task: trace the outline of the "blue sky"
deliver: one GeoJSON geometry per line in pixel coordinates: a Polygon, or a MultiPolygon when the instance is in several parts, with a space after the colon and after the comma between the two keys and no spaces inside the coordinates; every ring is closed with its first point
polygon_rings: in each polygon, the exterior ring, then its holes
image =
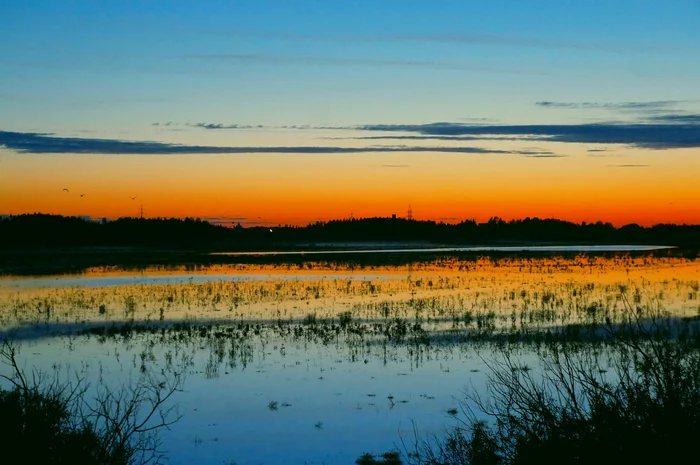
{"type": "Polygon", "coordinates": [[[154,215],[257,216],[300,223],[336,217],[352,210],[357,216],[401,212],[411,202],[418,217],[554,216],[579,220],[700,222],[700,193],[692,173],[700,171],[700,3],[696,1],[380,1],[25,1],[0,4],[0,213],[43,211],[108,217],[131,213],[135,194],[154,215]],[[82,203],[54,196],[69,185],[86,193],[82,203]]]}
{"type": "Polygon", "coordinates": [[[39,1],[3,2],[0,12],[4,19],[0,34],[0,96],[3,108],[0,123],[7,130],[54,130],[137,131],[156,121],[210,121],[245,124],[325,124],[418,123],[466,118],[489,118],[507,123],[543,123],[562,118],[572,121],[598,117],[596,113],[553,112],[532,106],[535,101],[620,101],[686,99],[696,96],[700,73],[700,27],[700,5],[697,1],[529,2],[492,2],[358,1],[348,2],[240,1],[124,1],[39,1]]]}

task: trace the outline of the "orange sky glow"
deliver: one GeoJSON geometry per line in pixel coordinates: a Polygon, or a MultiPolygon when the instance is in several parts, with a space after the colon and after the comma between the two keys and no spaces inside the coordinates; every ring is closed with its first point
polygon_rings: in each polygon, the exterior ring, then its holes
{"type": "Polygon", "coordinates": [[[470,218],[482,222],[496,215],[506,220],[529,217],[551,217],[578,222],[604,221],[615,224],[700,223],[700,192],[696,175],[700,170],[700,162],[690,149],[659,152],[639,151],[635,155],[636,166],[619,167],[621,158],[592,158],[580,154],[559,158],[529,158],[507,155],[499,156],[440,154],[282,155],[198,155],[140,156],[52,155],[3,153],[0,175],[0,214],[43,213],[113,218],[139,215],[142,204],[145,217],[225,217],[238,219],[243,224],[303,224],[337,218],[406,215],[410,203],[415,219],[455,222],[470,218]]]}

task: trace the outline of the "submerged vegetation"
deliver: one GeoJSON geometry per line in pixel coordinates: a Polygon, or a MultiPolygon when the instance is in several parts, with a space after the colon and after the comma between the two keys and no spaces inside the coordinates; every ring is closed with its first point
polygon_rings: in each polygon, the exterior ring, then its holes
{"type": "MultiPolygon", "coordinates": [[[[462,405],[462,424],[454,428],[444,437],[416,441],[412,450],[406,448],[401,463],[420,465],[467,465],[556,464],[561,463],[598,464],[682,462],[695,453],[693,443],[700,431],[700,342],[698,338],[675,337],[658,318],[658,314],[640,314],[640,310],[629,305],[624,324],[617,328],[603,327],[611,336],[603,346],[560,341],[545,344],[538,352],[537,366],[528,366],[513,346],[502,347],[497,358],[487,362],[489,370],[486,395],[468,391],[462,405]]],[[[366,454],[356,463],[385,463],[370,460],[372,454],[366,454]]]]}
{"type": "MultiPolygon", "coordinates": [[[[234,382],[244,373],[257,373],[259,383],[275,370],[283,375],[269,380],[294,379],[323,386],[334,376],[352,371],[362,391],[342,403],[353,412],[410,412],[416,405],[442,416],[450,427],[447,434],[417,429],[415,442],[379,456],[349,450],[344,456],[363,464],[446,464],[587,463],[677,456],[685,439],[700,432],[700,262],[686,259],[621,256],[613,259],[584,256],[573,258],[444,260],[405,267],[377,267],[367,270],[313,266],[244,267],[197,269],[216,277],[212,281],[148,285],[148,272],[141,283],[115,286],[14,287],[11,281],[0,289],[0,338],[13,338],[17,347],[40,348],[45,340],[54,342],[50,350],[82,357],[79,376],[91,376],[97,385],[112,373],[132,373],[140,379],[187,374],[207,383],[232,381],[231,403],[245,389],[234,382]],[[421,370],[467,385],[478,379],[480,389],[469,390],[462,402],[454,403],[455,392],[410,391],[410,383],[370,384],[374,376],[390,369],[397,378],[421,370]],[[635,446],[657,443],[659,452],[637,456],[635,446]],[[232,277],[256,275],[261,279],[238,280],[232,277]]],[[[310,386],[294,397],[285,390],[264,391],[260,383],[245,408],[271,416],[280,423],[304,414],[308,434],[334,435],[338,427],[332,412],[308,410],[317,392],[310,386]]],[[[221,443],[199,431],[194,436],[197,447],[221,443]]],[[[96,270],[92,276],[111,276],[114,270],[96,270]]],[[[350,392],[327,393],[344,400],[350,392]]],[[[163,269],[152,269],[153,276],[169,272],[163,269]]]]}
{"type": "MultiPolygon", "coordinates": [[[[110,287],[49,287],[15,291],[12,287],[0,288],[0,324],[6,336],[29,338],[60,334],[83,333],[110,336],[131,332],[194,332],[217,334],[216,327],[222,327],[230,337],[303,337],[336,342],[376,342],[377,337],[396,344],[405,340],[427,346],[472,341],[534,342],[560,338],[594,339],[602,337],[596,325],[602,322],[618,323],[624,311],[624,300],[666,310],[669,323],[679,331],[687,331],[700,311],[700,267],[695,261],[675,259],[633,259],[601,260],[582,257],[575,260],[550,259],[465,262],[440,262],[404,269],[375,268],[374,280],[365,275],[338,277],[331,272],[325,276],[306,279],[304,273],[313,270],[276,269],[290,274],[291,279],[251,280],[227,280],[215,270],[216,281],[175,284],[141,284],[110,287]]],[[[267,273],[270,268],[252,269],[248,272],[267,273]]],[[[246,273],[246,268],[235,268],[233,273],[246,273]]]]}

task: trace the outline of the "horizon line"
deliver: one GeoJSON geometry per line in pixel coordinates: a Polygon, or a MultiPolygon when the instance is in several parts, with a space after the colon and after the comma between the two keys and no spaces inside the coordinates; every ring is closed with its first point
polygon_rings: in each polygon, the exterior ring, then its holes
{"type": "Polygon", "coordinates": [[[343,217],[321,220],[310,221],[298,224],[273,221],[263,221],[247,220],[247,218],[220,216],[216,219],[205,216],[160,216],[142,217],[136,216],[104,217],[94,217],[90,215],[66,215],[53,213],[32,212],[34,213],[0,214],[0,221],[13,217],[26,216],[54,216],[66,218],[74,218],[89,222],[94,222],[98,223],[104,220],[110,222],[121,220],[188,220],[201,221],[216,226],[232,229],[239,226],[243,228],[303,228],[318,224],[327,224],[333,222],[352,222],[379,219],[423,223],[429,223],[449,225],[457,225],[472,222],[478,226],[487,224],[495,220],[506,223],[528,221],[556,221],[579,226],[587,226],[600,224],[605,226],[609,225],[617,229],[627,226],[636,226],[644,228],[651,228],[657,226],[685,226],[689,227],[700,226],[700,223],[666,223],[662,222],[651,223],[647,226],[634,222],[621,224],[617,227],[613,222],[600,220],[592,221],[582,221],[578,222],[554,217],[548,217],[530,216],[506,219],[496,215],[485,221],[478,221],[474,218],[449,218],[427,219],[418,219],[395,215],[389,216],[343,217]]]}

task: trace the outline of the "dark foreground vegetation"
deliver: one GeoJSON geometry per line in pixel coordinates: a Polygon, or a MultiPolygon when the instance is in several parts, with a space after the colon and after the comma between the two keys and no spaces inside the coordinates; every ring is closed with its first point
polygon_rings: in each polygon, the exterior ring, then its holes
{"type": "Polygon", "coordinates": [[[115,391],[99,385],[91,398],[89,385],[80,379],[66,384],[39,372],[26,373],[18,366],[14,347],[5,342],[0,346],[0,361],[12,368],[11,376],[0,375],[11,387],[7,390],[0,389],[0,449],[5,457],[13,457],[17,463],[72,465],[139,465],[160,463],[165,456],[159,451],[158,430],[168,426],[179,419],[173,407],[168,405],[168,400],[180,387],[179,379],[164,380],[144,379],[134,386],[127,386],[115,391]]]}
{"type": "Polygon", "coordinates": [[[462,406],[462,425],[450,431],[447,437],[415,441],[412,446],[402,445],[402,450],[375,456],[366,453],[355,462],[360,465],[405,463],[419,465],[612,464],[631,463],[636,464],[683,463],[696,454],[695,442],[700,432],[700,347],[698,335],[671,336],[662,324],[636,317],[637,310],[630,309],[628,321],[603,345],[594,345],[560,341],[546,344],[538,354],[539,366],[527,366],[513,346],[504,346],[499,359],[489,363],[490,372],[487,395],[483,396],[468,391],[462,406]]]}
{"type": "Polygon", "coordinates": [[[229,250],[264,249],[275,250],[297,244],[312,244],[328,242],[407,241],[443,244],[542,243],[589,243],[602,244],[619,243],[687,246],[700,244],[700,225],[683,225],[661,224],[650,227],[629,224],[618,228],[609,223],[575,223],[553,219],[526,218],[507,222],[499,218],[493,218],[484,224],[470,220],[452,224],[394,218],[369,218],[320,222],[301,227],[280,225],[275,227],[226,228],[197,219],[156,218],[152,219],[122,218],[112,221],[89,221],[81,218],[41,214],[0,217],[0,248],[34,248],[64,246],[162,246],[184,245],[208,248],[217,247],[229,250]]]}

